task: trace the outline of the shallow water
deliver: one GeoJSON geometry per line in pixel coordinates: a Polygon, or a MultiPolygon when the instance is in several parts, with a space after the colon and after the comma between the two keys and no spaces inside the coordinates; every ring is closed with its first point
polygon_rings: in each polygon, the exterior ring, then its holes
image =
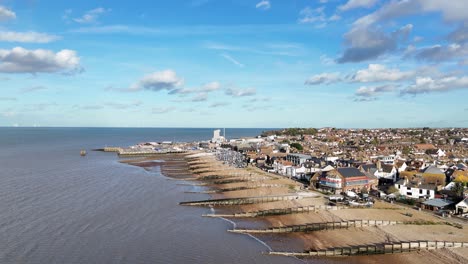
{"type": "MultiPolygon", "coordinates": [[[[158,169],[147,171],[141,168],[118,163],[115,154],[90,151],[86,157],[79,157],[79,150],[97,148],[107,145],[128,145],[141,141],[151,140],[155,141],[168,140],[174,135],[174,131],[159,131],[155,129],[146,131],[110,129],[43,129],[0,128],[0,263],[300,263],[296,259],[262,255],[268,248],[249,236],[225,232],[233,225],[221,219],[203,218],[202,214],[210,212],[209,208],[178,206],[179,201],[209,198],[207,195],[183,193],[187,191],[199,191],[200,187],[183,186],[161,175],[158,169]]],[[[187,130],[175,133],[185,140],[201,140],[200,131],[187,130]]],[[[242,133],[255,135],[256,131],[241,131],[242,133]]]]}

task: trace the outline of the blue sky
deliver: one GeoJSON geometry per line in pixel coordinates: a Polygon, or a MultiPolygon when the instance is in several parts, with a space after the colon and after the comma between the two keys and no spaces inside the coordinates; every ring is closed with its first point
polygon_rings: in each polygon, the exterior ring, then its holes
{"type": "Polygon", "coordinates": [[[387,127],[468,127],[468,0],[447,1],[433,0],[287,0],[227,0],[119,1],[80,1],[0,0],[0,126],[95,126],[132,127],[387,127]]]}

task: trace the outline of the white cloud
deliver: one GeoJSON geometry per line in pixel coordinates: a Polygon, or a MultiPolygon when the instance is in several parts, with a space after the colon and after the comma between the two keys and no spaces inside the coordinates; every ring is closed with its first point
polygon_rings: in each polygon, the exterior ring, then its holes
{"type": "Polygon", "coordinates": [[[239,89],[231,88],[227,88],[225,92],[226,94],[231,96],[236,97],[252,96],[256,94],[256,90],[255,88],[239,89]]]}
{"type": "Polygon", "coordinates": [[[423,0],[422,0],[402,0],[398,1],[390,1],[374,12],[359,19],[354,22],[353,26],[370,26],[379,22],[386,21],[401,17],[407,16],[412,14],[416,14],[432,12],[440,12],[446,21],[468,21],[468,12],[465,11],[468,9],[468,1],[464,0],[460,1],[423,0]]]}
{"type": "Polygon", "coordinates": [[[460,45],[461,44],[450,44],[445,46],[439,45],[435,45],[428,47],[417,48],[413,46],[408,47],[406,51],[405,57],[413,57],[418,60],[423,61],[438,62],[450,60],[455,59],[459,59],[468,56],[468,43],[460,45]]]}
{"type": "Polygon", "coordinates": [[[97,8],[87,11],[82,17],[73,19],[75,22],[82,24],[89,24],[97,22],[97,20],[101,14],[105,13],[110,11],[110,9],[106,9],[101,7],[99,8],[97,8]]]}
{"type": "Polygon", "coordinates": [[[367,69],[359,70],[352,76],[351,81],[360,82],[370,82],[395,81],[399,81],[408,79],[414,77],[415,72],[403,72],[396,68],[390,69],[384,65],[378,64],[369,64],[367,69]]]}
{"type": "Polygon", "coordinates": [[[468,76],[458,77],[454,76],[447,77],[438,79],[434,79],[430,77],[420,77],[416,78],[416,80],[414,84],[402,90],[400,94],[410,94],[414,95],[419,94],[437,92],[441,92],[458,89],[468,89],[468,76]]]}
{"type": "Polygon", "coordinates": [[[395,91],[396,87],[393,85],[384,85],[380,86],[373,86],[369,87],[367,86],[363,86],[357,89],[355,95],[359,97],[374,97],[380,94],[387,92],[395,91]]]}
{"type": "Polygon", "coordinates": [[[39,49],[35,50],[28,50],[21,47],[16,47],[10,50],[0,49],[0,72],[9,73],[29,73],[33,74],[42,72],[49,73],[61,72],[70,74],[82,72],[84,70],[80,65],[80,59],[77,55],[76,51],[70,50],[62,50],[56,53],[50,50],[39,49]]]}
{"type": "Polygon", "coordinates": [[[335,14],[329,17],[325,14],[325,6],[320,6],[322,7],[314,8],[306,7],[300,11],[299,16],[298,23],[303,24],[315,24],[316,29],[317,28],[321,28],[326,27],[329,22],[337,21],[341,19],[340,15],[335,14]]]}
{"type": "Polygon", "coordinates": [[[20,32],[4,31],[0,31],[0,41],[13,42],[34,43],[47,43],[55,41],[60,39],[62,38],[56,35],[51,35],[43,33],[33,32],[20,32]]]}
{"type": "Polygon", "coordinates": [[[221,85],[219,82],[213,81],[215,82],[211,82],[204,85],[203,86],[201,90],[204,92],[210,92],[215,91],[220,89],[221,85]]]}
{"type": "Polygon", "coordinates": [[[341,63],[350,62],[358,62],[377,58],[384,54],[397,50],[398,44],[408,36],[412,29],[412,25],[408,25],[390,34],[385,32],[381,27],[383,23],[391,21],[395,19],[415,14],[436,13],[441,13],[445,21],[452,22],[468,22],[468,1],[416,0],[397,0],[387,2],[374,12],[358,19],[354,22],[350,31],[345,34],[346,48],[343,54],[337,61],[341,63]]]}
{"type": "Polygon", "coordinates": [[[396,31],[389,33],[385,33],[380,29],[369,27],[354,27],[344,35],[346,48],[341,57],[337,61],[338,63],[355,62],[359,62],[377,58],[386,53],[397,49],[400,42],[407,39],[413,28],[413,25],[407,24],[396,31]]]}
{"type": "Polygon", "coordinates": [[[15,19],[16,17],[16,13],[11,10],[3,6],[0,6],[0,22],[15,19]]]}
{"type": "Polygon", "coordinates": [[[323,73],[315,75],[314,75],[308,78],[305,82],[306,85],[312,85],[325,84],[327,85],[333,83],[340,82],[341,80],[339,73],[323,73]]]}
{"type": "Polygon", "coordinates": [[[266,10],[271,8],[271,4],[270,1],[266,0],[264,0],[260,1],[260,2],[256,4],[256,8],[259,9],[261,9],[266,10]]]}
{"type": "Polygon", "coordinates": [[[222,56],[222,57],[234,64],[242,68],[242,67],[246,66],[245,65],[241,63],[229,55],[224,53],[220,55],[222,56]]]}
{"type": "Polygon", "coordinates": [[[333,59],[329,57],[325,54],[323,54],[320,56],[320,60],[323,65],[334,65],[335,63],[334,59],[333,59]]]}
{"type": "Polygon", "coordinates": [[[326,16],[324,12],[325,7],[322,7],[324,6],[313,9],[309,7],[306,7],[300,11],[300,17],[298,21],[299,23],[303,24],[307,23],[324,22],[326,21],[326,16]]]}
{"type": "Polygon", "coordinates": [[[207,101],[208,97],[208,94],[206,93],[200,93],[196,95],[189,101],[196,102],[198,102],[207,101]]]}
{"type": "Polygon", "coordinates": [[[375,5],[377,1],[378,0],[348,0],[347,4],[341,5],[337,8],[341,11],[346,11],[357,8],[369,8],[375,5]]]}
{"type": "Polygon", "coordinates": [[[142,89],[155,91],[166,90],[170,91],[175,90],[180,87],[184,84],[184,79],[177,76],[176,72],[172,70],[163,70],[165,71],[156,72],[149,74],[145,76],[137,83],[131,86],[129,90],[138,90],[142,89]]]}

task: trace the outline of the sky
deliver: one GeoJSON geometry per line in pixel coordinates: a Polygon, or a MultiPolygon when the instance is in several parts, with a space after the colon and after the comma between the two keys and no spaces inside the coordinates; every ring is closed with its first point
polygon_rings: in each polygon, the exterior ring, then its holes
{"type": "Polygon", "coordinates": [[[398,127],[468,127],[468,0],[445,1],[437,0],[223,0],[120,1],[92,0],[69,1],[55,0],[0,0],[0,126],[127,127],[322,127],[361,128],[398,127]]]}

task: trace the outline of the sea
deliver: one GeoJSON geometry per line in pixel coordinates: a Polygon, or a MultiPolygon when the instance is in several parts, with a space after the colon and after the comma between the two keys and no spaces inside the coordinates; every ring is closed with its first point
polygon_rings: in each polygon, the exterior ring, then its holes
{"type": "MultiPolygon", "coordinates": [[[[119,163],[115,153],[107,153],[91,150],[108,146],[128,146],[147,141],[191,141],[208,140],[212,137],[213,129],[171,128],[0,128],[0,263],[217,263],[302,263],[298,259],[266,255],[270,248],[258,240],[247,235],[228,233],[227,229],[233,229],[233,223],[222,219],[205,218],[201,215],[212,212],[210,208],[181,206],[177,204],[182,201],[208,199],[206,194],[185,193],[198,190],[200,186],[183,185],[162,175],[159,170],[147,171],[141,168],[119,163]],[[80,149],[86,149],[89,153],[84,157],[80,156],[80,149]]],[[[234,138],[259,135],[264,129],[226,129],[227,138],[234,138]]]]}

